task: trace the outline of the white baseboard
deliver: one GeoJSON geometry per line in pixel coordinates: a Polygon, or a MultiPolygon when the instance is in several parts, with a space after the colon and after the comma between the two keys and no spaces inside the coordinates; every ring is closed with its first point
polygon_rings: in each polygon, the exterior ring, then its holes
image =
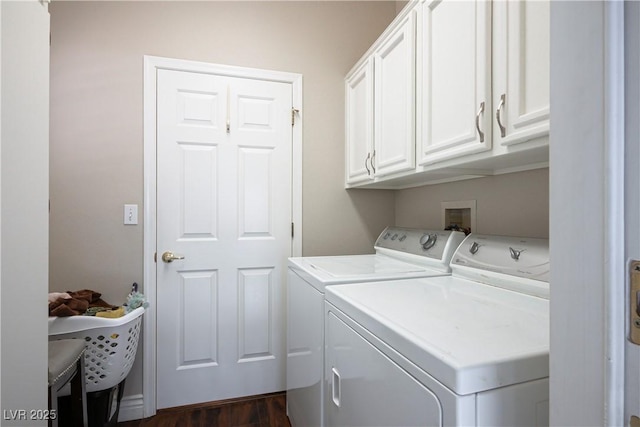
{"type": "Polygon", "coordinates": [[[142,394],[136,394],[138,395],[123,396],[120,403],[118,422],[121,422],[145,418],[144,417],[144,399],[142,394]]]}

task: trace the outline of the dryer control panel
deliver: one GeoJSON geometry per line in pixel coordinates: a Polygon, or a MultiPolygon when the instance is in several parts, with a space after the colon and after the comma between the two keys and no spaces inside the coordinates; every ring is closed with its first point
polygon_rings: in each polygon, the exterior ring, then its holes
{"type": "Polygon", "coordinates": [[[464,233],[456,231],[429,230],[425,229],[417,229],[398,227],[387,227],[379,236],[375,244],[376,248],[381,248],[439,260],[444,260],[451,256],[450,251],[453,252],[465,237],[464,233]]]}
{"type": "Polygon", "coordinates": [[[549,281],[550,264],[549,245],[548,239],[536,238],[514,237],[470,234],[460,246],[453,256],[451,263],[452,268],[462,267],[467,275],[473,274],[478,276],[473,279],[486,282],[495,282],[495,275],[488,281],[483,279],[487,273],[496,273],[502,276],[545,282],[549,281]]]}

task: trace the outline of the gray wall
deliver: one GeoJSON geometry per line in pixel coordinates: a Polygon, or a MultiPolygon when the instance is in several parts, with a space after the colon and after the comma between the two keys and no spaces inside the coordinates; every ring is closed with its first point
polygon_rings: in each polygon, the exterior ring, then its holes
{"type": "Polygon", "coordinates": [[[442,214],[441,201],[457,201],[476,200],[476,223],[477,229],[472,231],[476,233],[549,238],[549,168],[436,185],[426,186],[398,191],[396,197],[396,225],[410,227],[441,228],[442,214]]]}
{"type": "MultiPolygon", "coordinates": [[[[123,303],[133,281],[142,284],[143,136],[143,54],[292,72],[303,74],[303,127],[303,254],[307,255],[370,252],[375,238],[383,227],[394,222],[394,194],[387,191],[344,191],[344,76],[396,15],[396,2],[365,1],[345,2],[235,2],[74,2],[52,2],[51,9],[51,139],[50,290],[96,289],[103,293],[104,299],[115,304],[123,303]],[[139,204],[140,226],[126,226],[122,224],[124,203],[139,204]]],[[[136,364],[127,385],[127,394],[141,393],[141,368],[136,364]]]]}
{"type": "Polygon", "coordinates": [[[142,110],[143,54],[302,73],[304,77],[303,252],[307,255],[369,251],[377,233],[394,219],[393,194],[389,192],[344,192],[344,75],[396,15],[395,2],[56,2],[52,3],[51,86],[51,259],[50,287],[53,291],[89,287],[103,291],[106,299],[115,303],[122,301],[131,283],[142,279],[142,226],[122,226],[123,203],[138,203],[142,213],[143,175],[142,110]]]}

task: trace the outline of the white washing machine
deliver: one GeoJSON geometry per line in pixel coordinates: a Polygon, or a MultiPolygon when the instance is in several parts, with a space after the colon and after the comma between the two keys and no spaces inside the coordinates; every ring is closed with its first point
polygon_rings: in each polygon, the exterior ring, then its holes
{"type": "Polygon", "coordinates": [[[327,288],[325,305],[326,337],[325,372],[325,425],[330,426],[548,426],[549,414],[548,365],[549,343],[549,255],[548,240],[472,235],[459,246],[451,261],[452,276],[354,284],[327,288]]]}
{"type": "Polygon", "coordinates": [[[450,275],[449,260],[464,238],[464,234],[456,231],[439,231],[389,227],[381,233],[375,244],[375,254],[347,256],[301,257],[289,259],[287,294],[287,410],[292,427],[323,426],[324,373],[324,295],[326,286],[351,283],[450,275]]]}

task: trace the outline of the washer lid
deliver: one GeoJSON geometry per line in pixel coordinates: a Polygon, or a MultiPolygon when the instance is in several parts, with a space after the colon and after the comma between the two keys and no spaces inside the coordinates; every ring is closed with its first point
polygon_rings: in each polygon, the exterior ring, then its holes
{"type": "Polygon", "coordinates": [[[326,288],[326,300],[332,304],[409,360],[459,395],[464,395],[531,380],[548,377],[549,329],[549,304],[547,300],[450,276],[408,280],[353,284],[326,288]]]}
{"type": "Polygon", "coordinates": [[[309,265],[314,268],[322,270],[331,276],[336,278],[345,277],[370,275],[375,276],[393,274],[419,272],[425,272],[425,267],[397,260],[384,256],[356,256],[324,257],[309,260],[309,265]]]}
{"type": "Polygon", "coordinates": [[[438,269],[397,259],[380,254],[321,257],[299,257],[289,258],[288,265],[294,271],[323,294],[325,286],[331,285],[362,282],[367,282],[379,280],[391,280],[438,276],[450,274],[448,269],[438,269]]]}

